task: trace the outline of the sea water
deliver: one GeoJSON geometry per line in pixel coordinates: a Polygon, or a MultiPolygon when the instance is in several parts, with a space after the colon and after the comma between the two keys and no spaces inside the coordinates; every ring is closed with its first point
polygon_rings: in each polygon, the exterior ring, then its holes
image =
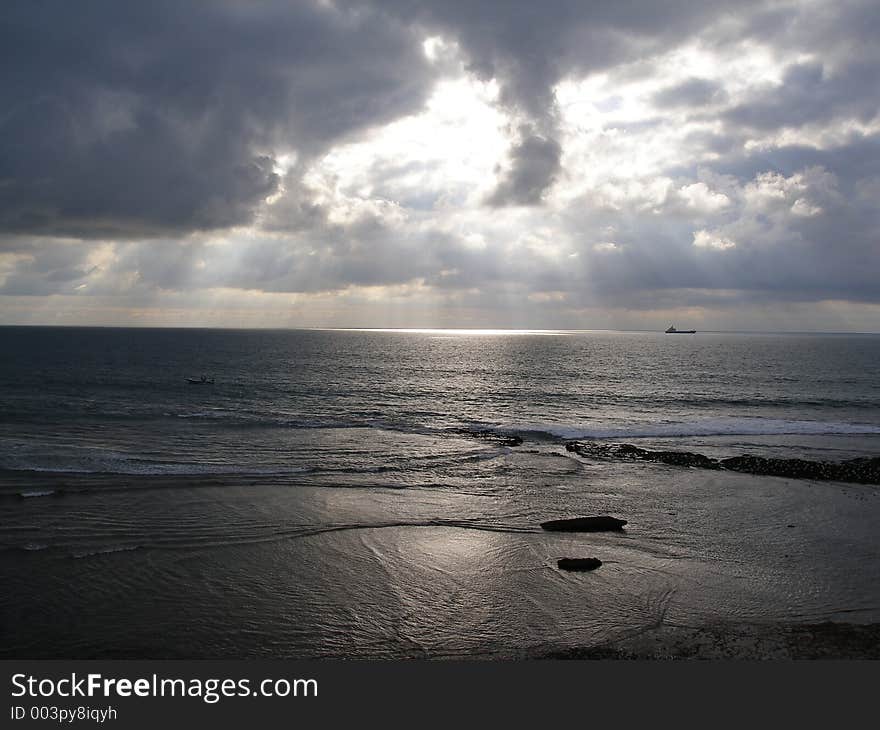
{"type": "Polygon", "coordinates": [[[880,336],[717,333],[689,335],[637,332],[268,331],[53,328],[0,328],[0,613],[1,651],[8,656],[514,656],[617,641],[662,626],[824,621],[880,622],[877,487],[804,481],[587,458],[565,450],[566,439],[629,443],[723,457],[743,453],[833,461],[880,454],[880,336]],[[537,525],[548,518],[609,513],[629,521],[624,533],[584,535],[544,534],[537,525]],[[599,556],[603,567],[589,575],[559,572],[556,558],[599,556]],[[214,384],[189,384],[205,373],[214,384]]]}

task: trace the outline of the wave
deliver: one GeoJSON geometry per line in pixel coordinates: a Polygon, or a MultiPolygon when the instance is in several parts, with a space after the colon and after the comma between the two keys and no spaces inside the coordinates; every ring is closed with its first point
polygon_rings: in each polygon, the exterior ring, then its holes
{"type": "MultiPolygon", "coordinates": [[[[796,397],[746,396],[741,397],[727,396],[711,396],[689,395],[674,396],[653,394],[649,395],[637,395],[627,394],[617,398],[611,397],[610,400],[620,406],[625,407],[634,403],[646,404],[652,407],[680,407],[691,408],[704,407],[723,408],[727,407],[740,408],[765,408],[769,407],[790,408],[830,408],[837,409],[874,406],[877,399],[866,395],[856,398],[808,397],[800,396],[796,397]]],[[[603,402],[610,399],[602,398],[603,402]]]]}
{"type": "MultiPolygon", "coordinates": [[[[130,476],[285,476],[317,473],[318,469],[310,467],[280,466],[276,468],[264,468],[249,466],[188,463],[184,464],[159,462],[146,464],[140,464],[135,461],[130,462],[118,461],[111,463],[73,463],[50,465],[23,462],[0,466],[3,470],[45,473],[96,475],[106,474],[130,476]]],[[[57,490],[22,492],[18,496],[25,498],[48,496],[56,494],[57,490]]]]}
{"type": "Polygon", "coordinates": [[[323,418],[301,418],[284,415],[271,415],[234,411],[213,410],[209,411],[183,412],[179,413],[166,413],[165,415],[176,419],[207,420],[240,427],[269,428],[273,427],[301,429],[319,429],[323,428],[338,429],[368,428],[374,425],[368,421],[362,421],[347,419],[323,418]]]}
{"type": "MultiPolygon", "coordinates": [[[[96,475],[208,477],[314,477],[319,475],[423,472],[428,469],[448,469],[471,463],[499,458],[526,442],[559,444],[565,441],[742,436],[782,436],[880,435],[880,424],[748,417],[723,417],[677,421],[618,423],[603,421],[580,423],[510,423],[460,422],[456,425],[399,424],[377,423],[374,428],[410,435],[425,435],[444,440],[446,445],[439,449],[434,445],[428,454],[413,453],[405,443],[398,448],[384,438],[378,446],[378,451],[340,452],[340,460],[320,451],[307,453],[297,450],[296,442],[291,442],[282,453],[276,454],[262,445],[257,452],[244,451],[192,450],[184,454],[165,454],[155,451],[139,452],[92,447],[62,448],[52,441],[15,443],[0,459],[0,469],[40,473],[96,475]],[[477,451],[454,441],[481,441],[485,446],[477,451]]],[[[31,489],[17,493],[20,498],[47,497],[57,492],[52,489],[31,489]]]]}
{"type": "MultiPolygon", "coordinates": [[[[533,424],[497,424],[469,421],[457,426],[430,425],[425,423],[395,422],[372,419],[359,420],[266,418],[258,419],[245,418],[240,421],[253,426],[272,426],[299,429],[325,428],[330,429],[344,429],[367,428],[417,435],[483,438],[489,437],[549,440],[711,436],[784,435],[863,435],[880,434],[880,424],[769,418],[743,416],[734,418],[710,418],[691,421],[653,422],[619,425],[599,422],[594,424],[537,423],[533,424]]],[[[239,415],[207,415],[206,418],[239,421],[239,415]]],[[[182,418],[198,417],[202,414],[179,415],[182,418]]]]}
{"type": "Polygon", "coordinates": [[[101,548],[97,548],[92,550],[72,553],[71,557],[78,559],[96,556],[121,552],[128,552],[140,549],[143,546],[137,545],[126,545],[122,546],[113,546],[101,548]]]}
{"type": "MultiPolygon", "coordinates": [[[[506,449],[491,441],[482,448],[471,446],[463,448],[457,444],[450,444],[445,448],[414,452],[383,440],[378,451],[366,448],[353,451],[340,446],[338,458],[319,448],[297,449],[295,444],[285,444],[286,449],[261,445],[255,452],[245,449],[223,450],[216,446],[203,449],[193,448],[184,453],[161,453],[152,445],[149,450],[112,450],[91,445],[75,448],[69,444],[60,445],[49,439],[15,444],[0,457],[0,470],[51,474],[192,477],[291,477],[316,475],[419,472],[434,468],[448,468],[465,463],[496,459],[506,453],[506,449]]],[[[28,490],[17,495],[21,497],[49,496],[54,490],[28,490]]],[[[445,431],[434,429],[433,436],[443,435],[445,431]]],[[[10,442],[0,438],[0,446],[10,442]]]]}
{"type": "MultiPolygon", "coordinates": [[[[0,437],[0,470],[20,472],[95,475],[107,474],[131,476],[216,476],[228,475],[249,476],[281,476],[313,473],[316,469],[310,466],[272,463],[264,465],[257,461],[252,464],[241,464],[224,460],[229,456],[214,454],[214,460],[201,457],[195,449],[191,460],[170,454],[166,456],[149,451],[142,452],[85,445],[74,446],[70,443],[59,444],[52,438],[29,441],[21,438],[9,439],[0,437]]],[[[49,496],[59,491],[35,489],[19,492],[18,497],[25,498],[49,496]]]]}
{"type": "Polygon", "coordinates": [[[742,417],[738,418],[721,418],[679,422],[643,423],[627,425],[592,424],[527,424],[483,426],[502,435],[520,436],[525,439],[552,440],[606,439],[729,436],[796,435],[871,435],[880,434],[880,424],[852,423],[742,417]]]}
{"type": "Polygon", "coordinates": [[[68,411],[75,416],[74,424],[110,424],[121,421],[129,421],[135,423],[154,422],[160,424],[170,421],[206,421],[218,427],[249,429],[281,428],[304,429],[338,429],[381,428],[383,424],[374,415],[338,415],[318,416],[294,414],[270,410],[214,408],[176,411],[167,407],[145,407],[133,406],[129,409],[95,409],[54,404],[51,408],[45,407],[37,411],[7,409],[4,413],[4,418],[8,423],[35,424],[56,423],[61,412],[68,411]]]}
{"type": "MultiPolygon", "coordinates": [[[[486,452],[458,454],[451,458],[437,457],[432,461],[411,460],[403,463],[354,466],[335,466],[317,467],[279,466],[275,468],[264,468],[240,465],[218,465],[191,463],[183,464],[158,463],[148,464],[129,464],[118,462],[111,464],[60,464],[48,466],[34,463],[22,463],[0,466],[2,470],[46,474],[143,476],[192,477],[279,477],[351,475],[364,474],[393,474],[413,472],[423,472],[430,469],[447,468],[454,465],[496,460],[511,451],[502,448],[486,452]]],[[[51,496],[60,496],[70,490],[61,489],[20,492],[15,495],[21,498],[29,498],[51,496]]]]}

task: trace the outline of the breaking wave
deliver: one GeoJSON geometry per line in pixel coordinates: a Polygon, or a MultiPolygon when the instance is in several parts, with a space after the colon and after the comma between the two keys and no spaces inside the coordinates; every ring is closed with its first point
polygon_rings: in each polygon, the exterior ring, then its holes
{"type": "Polygon", "coordinates": [[[483,426],[503,435],[519,436],[525,439],[554,440],[648,438],[718,436],[825,435],[863,435],[880,434],[880,424],[833,422],[742,417],[738,418],[720,418],[683,422],[642,423],[627,425],[593,424],[572,425],[564,424],[540,424],[483,426]]]}

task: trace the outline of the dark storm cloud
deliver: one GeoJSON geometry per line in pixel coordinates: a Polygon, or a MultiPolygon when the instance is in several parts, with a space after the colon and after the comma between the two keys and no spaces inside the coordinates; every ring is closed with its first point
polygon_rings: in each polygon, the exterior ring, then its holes
{"type": "Polygon", "coordinates": [[[571,306],[659,307],[754,301],[880,300],[880,218],[880,137],[870,131],[880,96],[880,55],[875,47],[880,17],[873,2],[810,3],[642,2],[406,0],[311,2],[209,2],[205,3],[8,2],[0,32],[0,235],[2,294],[125,293],[224,287],[271,292],[319,292],[414,282],[487,301],[552,292],[571,306]],[[513,139],[496,188],[458,221],[447,222],[442,205],[466,205],[467,192],[406,187],[412,161],[370,168],[362,189],[341,191],[349,204],[367,206],[349,217],[333,217],[333,196],[308,187],[307,171],[323,152],[369,128],[420,110],[438,75],[457,69],[457,61],[479,78],[496,80],[513,139]],[[682,144],[681,158],[639,180],[639,164],[599,181],[583,198],[560,204],[547,194],[552,185],[579,184],[580,170],[568,165],[554,85],[605,70],[619,83],[648,81],[649,118],[601,118],[617,139],[631,139],[633,153],[676,137],[670,127],[698,120],[682,144]],[[743,40],[763,45],[768,57],[788,59],[779,83],[730,84],[706,78],[713,69],[688,68],[683,81],[668,81],[661,54],[697,40],[703,53],[738,51],[743,40]],[[452,59],[430,65],[420,44],[434,34],[452,43],[452,59]],[[34,239],[34,235],[114,239],[113,256],[96,257],[91,243],[34,239]],[[828,140],[777,141],[773,134],[810,125],[828,131],[828,140]],[[552,229],[543,239],[559,256],[520,243],[531,227],[552,229]],[[647,202],[629,189],[668,178],[669,191],[647,202]],[[193,232],[252,224],[253,231],[210,240],[193,232]],[[733,246],[694,246],[697,232],[733,246]],[[297,160],[282,179],[277,172],[281,155],[297,160]],[[601,199],[605,184],[623,191],[611,204],[601,199]],[[468,240],[467,228],[487,239],[484,248],[468,240]]]}
{"type": "Polygon", "coordinates": [[[877,114],[880,95],[880,79],[877,62],[858,61],[834,73],[827,73],[822,63],[815,62],[792,65],[788,68],[780,85],[758,93],[724,113],[723,118],[733,125],[742,125],[761,130],[771,130],[789,126],[796,127],[843,117],[855,119],[866,122],[877,114]]]}
{"type": "Polygon", "coordinates": [[[15,252],[22,255],[12,272],[0,285],[0,295],[44,295],[75,292],[77,286],[85,280],[93,271],[93,266],[88,263],[91,247],[88,243],[80,242],[59,243],[54,241],[38,241],[27,243],[19,242],[14,246],[15,252]]]}
{"type": "Polygon", "coordinates": [[[502,3],[385,1],[380,3],[217,2],[198,4],[163,1],[131,5],[99,0],[82,3],[39,0],[7,4],[0,32],[1,89],[6,109],[0,117],[0,226],[3,230],[101,237],[141,237],[227,227],[250,222],[264,199],[280,189],[273,154],[293,150],[305,159],[348,134],[416,110],[430,89],[431,73],[419,46],[426,33],[441,33],[459,42],[469,68],[481,77],[499,79],[503,104],[523,117],[545,141],[540,151],[535,137],[527,137],[511,150],[512,169],[490,202],[535,203],[556,177],[558,164],[554,84],[561,79],[658,52],[712,21],[722,3],[657,2],[642,4],[564,0],[540,4],[523,0],[502,3]]]}
{"type": "Polygon", "coordinates": [[[0,91],[5,105],[0,115],[0,228],[4,230],[91,236],[133,237],[227,227],[251,221],[256,206],[279,188],[272,154],[291,150],[307,158],[343,136],[418,108],[429,88],[428,69],[418,40],[394,22],[365,8],[342,13],[328,4],[275,2],[145,3],[39,1],[6,3],[0,33],[0,91]]]}
{"type": "MultiPolygon", "coordinates": [[[[695,3],[684,0],[658,0],[654,2],[622,2],[618,0],[575,0],[480,2],[469,0],[383,0],[376,4],[388,13],[423,26],[427,32],[449,36],[460,44],[470,70],[481,78],[499,80],[502,103],[536,128],[536,133],[547,140],[540,162],[535,155],[535,143],[524,139],[510,151],[514,167],[488,202],[492,204],[534,204],[553,183],[559,167],[551,163],[551,144],[558,144],[557,111],[553,88],[561,79],[585,74],[661,52],[712,22],[730,6],[719,0],[695,3]]],[[[756,4],[750,0],[737,4],[741,12],[756,4]]]]}
{"type": "MultiPolygon", "coordinates": [[[[474,2],[470,0],[448,0],[441,2],[426,0],[382,0],[375,4],[390,14],[421,24],[428,30],[451,36],[462,45],[472,70],[485,78],[496,78],[503,83],[504,100],[538,119],[544,117],[553,106],[552,84],[567,76],[591,72],[660,52],[731,12],[728,3],[717,0],[695,4],[686,0],[658,0],[654,2],[633,2],[617,0],[554,0],[538,3],[527,0],[505,0],[501,2],[474,2]]],[[[746,11],[757,4],[750,1],[737,4],[737,12],[746,11]]]]}
{"type": "Polygon", "coordinates": [[[491,206],[498,207],[509,205],[535,205],[541,202],[544,192],[555,180],[561,170],[561,146],[554,140],[532,134],[528,133],[511,151],[511,165],[496,189],[487,201],[491,206]]]}
{"type": "Polygon", "coordinates": [[[325,207],[314,201],[314,192],[302,183],[303,166],[299,164],[291,167],[285,176],[283,196],[269,207],[259,223],[264,230],[295,232],[320,229],[326,225],[327,212],[325,207]]]}

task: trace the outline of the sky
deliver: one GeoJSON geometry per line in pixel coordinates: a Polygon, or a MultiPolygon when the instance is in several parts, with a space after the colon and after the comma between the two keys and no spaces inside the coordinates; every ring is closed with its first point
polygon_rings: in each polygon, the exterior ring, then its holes
{"type": "Polygon", "coordinates": [[[880,9],[875,0],[694,2],[687,0],[381,0],[224,1],[210,3],[8,0],[0,30],[0,324],[274,327],[395,327],[633,329],[678,328],[880,332],[880,9]]]}

